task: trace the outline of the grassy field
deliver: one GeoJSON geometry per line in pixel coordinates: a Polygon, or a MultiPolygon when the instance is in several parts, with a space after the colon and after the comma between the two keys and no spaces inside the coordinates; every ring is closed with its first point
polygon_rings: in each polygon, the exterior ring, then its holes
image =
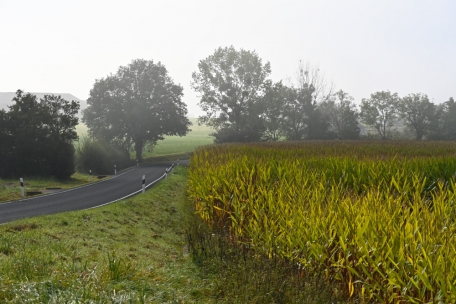
{"type": "Polygon", "coordinates": [[[0,226],[0,303],[215,303],[213,296],[216,286],[209,276],[203,274],[188,255],[184,235],[185,228],[184,217],[190,216],[186,208],[185,192],[187,177],[186,169],[178,166],[167,180],[163,181],[145,193],[117,203],[96,209],[39,217],[17,221],[0,226]]]}
{"type": "MultiPolygon", "coordinates": [[[[146,147],[143,153],[143,158],[153,158],[166,156],[171,157],[174,155],[187,155],[195,150],[198,146],[208,145],[213,143],[213,138],[208,134],[212,133],[212,129],[204,125],[199,126],[195,118],[189,119],[192,123],[191,130],[185,137],[173,136],[166,136],[164,140],[158,142],[156,146],[152,147],[150,146],[146,147]]],[[[87,127],[83,124],[79,124],[76,129],[77,132],[80,137],[87,134],[87,127]]],[[[135,157],[134,152],[130,155],[134,159],[135,157]]]]}

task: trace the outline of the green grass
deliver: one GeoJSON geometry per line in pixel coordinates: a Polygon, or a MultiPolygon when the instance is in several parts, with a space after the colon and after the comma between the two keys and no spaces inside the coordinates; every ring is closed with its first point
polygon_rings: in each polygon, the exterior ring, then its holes
{"type": "Polygon", "coordinates": [[[175,154],[180,153],[188,153],[193,152],[196,148],[200,146],[212,144],[214,140],[213,136],[208,135],[214,131],[206,125],[198,126],[196,119],[189,119],[193,124],[191,127],[192,130],[187,135],[183,137],[175,136],[168,136],[163,140],[158,142],[156,146],[151,149],[147,146],[143,154],[144,158],[175,154]]]}
{"type": "MultiPolygon", "coordinates": [[[[76,187],[85,184],[90,183],[90,177],[88,174],[74,173],[70,179],[66,180],[59,180],[51,178],[40,178],[32,177],[30,178],[24,177],[24,187],[25,192],[30,191],[41,191],[44,193],[46,192],[46,188],[59,188],[66,189],[76,187]]],[[[0,202],[16,200],[21,199],[20,184],[19,179],[0,179],[0,202]]],[[[99,180],[94,176],[91,182],[95,182],[99,180]]]]}
{"type": "MultiPolygon", "coordinates": [[[[146,146],[143,154],[143,158],[162,159],[165,157],[177,159],[180,157],[180,159],[189,157],[189,153],[193,152],[196,148],[200,146],[212,144],[215,139],[209,135],[214,130],[205,125],[199,126],[196,118],[189,118],[193,125],[190,127],[191,131],[187,135],[182,137],[176,136],[166,136],[164,140],[159,141],[156,146],[146,146]]],[[[81,123],[76,128],[79,137],[86,135],[88,130],[86,126],[81,123]]],[[[130,158],[135,159],[135,155],[133,151],[130,158]]]]}
{"type": "Polygon", "coordinates": [[[201,274],[200,270],[186,253],[183,222],[186,199],[185,193],[187,177],[186,169],[178,166],[168,179],[164,180],[143,194],[100,208],[21,220],[0,226],[0,303],[7,303],[197,303],[215,303],[212,297],[215,286],[208,276],[201,274]]]}

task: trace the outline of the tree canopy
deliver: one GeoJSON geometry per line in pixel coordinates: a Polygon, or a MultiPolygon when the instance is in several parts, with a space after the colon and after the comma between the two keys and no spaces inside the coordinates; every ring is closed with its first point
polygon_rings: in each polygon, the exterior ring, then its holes
{"type": "Polygon", "coordinates": [[[141,59],[137,59],[127,66],[120,66],[116,74],[96,80],[87,102],[88,106],[83,113],[83,121],[87,124],[90,134],[108,141],[120,144],[127,149],[134,147],[137,159],[141,161],[143,148],[148,141],[153,143],[163,139],[165,135],[176,135],[183,136],[188,133],[191,124],[186,116],[187,112],[186,104],[182,102],[183,90],[182,86],[175,84],[163,64],[141,59]]]}
{"type": "Polygon", "coordinates": [[[404,97],[399,101],[398,105],[398,109],[400,116],[404,121],[404,123],[415,135],[415,140],[422,140],[424,136],[428,134],[432,129],[433,124],[436,118],[436,108],[434,104],[430,102],[428,96],[425,94],[416,93],[414,94],[410,94],[404,97]]]}
{"type": "Polygon", "coordinates": [[[362,100],[360,116],[362,121],[369,126],[374,127],[378,134],[383,140],[392,138],[398,116],[398,106],[399,98],[397,93],[392,93],[388,91],[382,91],[371,94],[371,98],[362,100]]]}
{"type": "Polygon", "coordinates": [[[456,140],[456,103],[454,98],[450,97],[448,101],[444,102],[442,109],[440,125],[440,130],[443,139],[450,140],[456,140]]]}
{"type": "Polygon", "coordinates": [[[358,118],[359,114],[354,103],[354,99],[347,93],[341,90],[333,94],[329,100],[323,102],[321,106],[322,111],[328,118],[330,125],[330,131],[333,132],[338,139],[358,139],[360,134],[360,129],[358,125],[358,118]]]}
{"type": "Polygon", "coordinates": [[[79,110],[79,103],[75,101],[67,101],[59,96],[45,95],[43,99],[38,100],[35,95],[18,90],[13,105],[9,106],[9,111],[0,111],[0,136],[2,140],[2,149],[0,149],[0,158],[5,161],[0,174],[4,176],[19,176],[24,175],[47,176],[55,176],[59,178],[69,178],[74,172],[74,152],[73,141],[78,138],[75,128],[78,123],[77,114],[79,110]]]}
{"type": "Polygon", "coordinates": [[[242,49],[238,51],[232,45],[231,47],[219,48],[212,54],[198,63],[198,72],[192,73],[192,88],[202,95],[199,104],[205,114],[199,117],[199,123],[204,123],[216,129],[214,134],[216,142],[243,142],[260,140],[265,127],[261,117],[264,109],[262,100],[265,90],[266,81],[271,71],[269,62],[263,64],[261,59],[256,52],[247,51],[242,49]]]}

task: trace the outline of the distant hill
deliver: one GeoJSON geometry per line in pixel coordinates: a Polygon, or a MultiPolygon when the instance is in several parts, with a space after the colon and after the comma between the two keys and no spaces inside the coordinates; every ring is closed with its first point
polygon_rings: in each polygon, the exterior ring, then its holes
{"type": "MultiPolygon", "coordinates": [[[[80,102],[81,108],[82,109],[86,108],[86,103],[85,101],[78,98],[71,94],[67,93],[41,93],[29,92],[37,96],[38,99],[43,98],[45,94],[46,95],[59,95],[64,99],[70,101],[74,100],[80,102]]],[[[16,92],[0,92],[0,109],[4,109],[7,110],[7,106],[13,104],[13,103],[12,99],[16,96],[16,92]]]]}

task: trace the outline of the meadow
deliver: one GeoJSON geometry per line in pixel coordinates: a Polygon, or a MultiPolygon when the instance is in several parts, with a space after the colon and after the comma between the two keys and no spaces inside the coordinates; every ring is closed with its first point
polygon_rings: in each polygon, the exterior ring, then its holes
{"type": "Polygon", "coordinates": [[[245,290],[244,301],[259,303],[277,302],[300,303],[322,290],[322,302],[381,303],[454,303],[456,299],[456,222],[456,142],[307,142],[295,143],[283,142],[242,145],[226,145],[210,146],[196,150],[192,158],[189,179],[189,193],[197,213],[207,226],[208,231],[195,237],[192,244],[196,256],[209,253],[226,260],[236,260],[245,266],[247,280],[236,274],[242,283],[232,285],[231,296],[245,290]],[[317,282],[323,283],[317,289],[308,291],[317,282]],[[254,264],[270,265],[267,270],[254,264]]]}
{"type": "MultiPolygon", "coordinates": [[[[161,159],[166,158],[173,158],[173,156],[177,156],[189,158],[191,153],[198,147],[212,144],[214,138],[208,135],[214,131],[209,127],[205,125],[199,126],[196,118],[190,118],[192,125],[190,128],[191,130],[187,135],[182,137],[176,136],[165,136],[165,139],[157,142],[156,146],[150,145],[146,146],[143,152],[143,158],[161,159]]],[[[80,137],[87,135],[88,130],[86,126],[82,123],[77,126],[76,131],[80,137]]],[[[135,159],[135,154],[131,151],[131,158],[135,159]]]]}

